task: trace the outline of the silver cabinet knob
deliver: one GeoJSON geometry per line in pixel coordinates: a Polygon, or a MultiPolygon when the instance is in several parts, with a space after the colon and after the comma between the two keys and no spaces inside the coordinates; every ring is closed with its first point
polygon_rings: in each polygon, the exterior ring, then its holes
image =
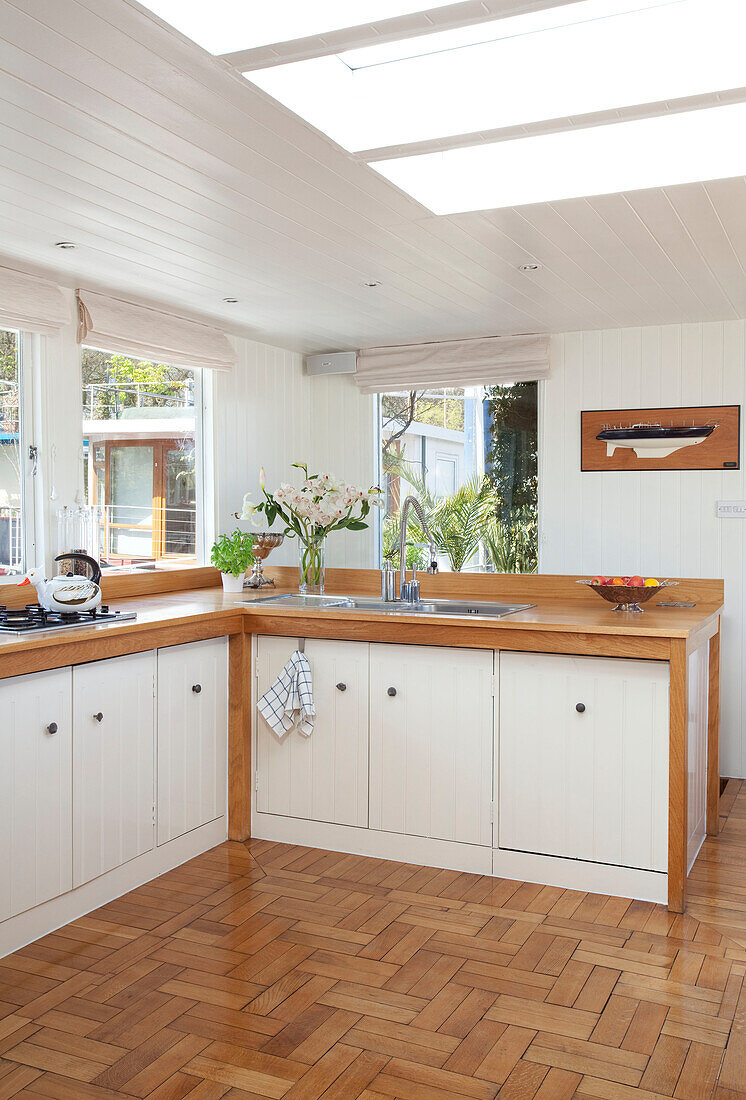
{"type": "Polygon", "coordinates": [[[58,724],[55,722],[51,722],[46,728],[47,732],[52,735],[56,734],[58,731],[58,724]]]}
{"type": "Polygon", "coordinates": [[[93,719],[100,723],[102,722],[104,717],[103,712],[98,712],[92,715],[93,719]]]}
{"type": "Polygon", "coordinates": [[[388,687],[387,692],[388,696],[393,697],[397,696],[397,690],[393,687],[388,687]]]}

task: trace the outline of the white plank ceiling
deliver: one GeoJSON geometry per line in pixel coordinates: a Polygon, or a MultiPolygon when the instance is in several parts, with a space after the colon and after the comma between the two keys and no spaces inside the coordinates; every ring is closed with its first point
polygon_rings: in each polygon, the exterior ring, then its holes
{"type": "Polygon", "coordinates": [[[214,58],[129,0],[0,0],[0,254],[54,272],[66,283],[100,286],[223,321],[230,329],[304,352],[496,334],[552,332],[746,317],[746,178],[438,218],[242,78],[223,60],[214,58]],[[77,243],[73,252],[53,248],[60,239],[77,243]],[[518,270],[527,261],[542,265],[534,274],[518,270]]]}

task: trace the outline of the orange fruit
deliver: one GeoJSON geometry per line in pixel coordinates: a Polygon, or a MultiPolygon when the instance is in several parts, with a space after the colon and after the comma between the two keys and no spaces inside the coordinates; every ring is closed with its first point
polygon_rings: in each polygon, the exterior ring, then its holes
{"type": "Polygon", "coordinates": [[[614,585],[623,585],[624,583],[623,579],[620,577],[614,577],[611,582],[614,585]]]}

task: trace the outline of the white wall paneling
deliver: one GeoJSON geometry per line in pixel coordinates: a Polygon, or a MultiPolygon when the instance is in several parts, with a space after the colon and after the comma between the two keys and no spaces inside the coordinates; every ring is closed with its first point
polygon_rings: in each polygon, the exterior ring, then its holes
{"type": "Polygon", "coordinates": [[[72,726],[71,669],[62,669],[7,679],[0,682],[0,841],[0,921],[42,903],[70,889],[72,884],[71,826],[72,814],[71,758],[72,726]],[[50,723],[57,723],[56,732],[49,732],[50,723]]]}
{"type": "MultiPolygon", "coordinates": [[[[304,372],[300,354],[240,339],[236,341],[238,363],[235,369],[215,376],[214,429],[217,477],[217,530],[230,530],[235,524],[232,513],[240,510],[244,492],[251,491],[255,502],[260,501],[259,470],[264,464],[269,488],[277,488],[282,481],[298,481],[301,472],[291,469],[291,463],[307,461],[313,470],[330,470],[354,484],[370,486],[374,479],[374,398],[360,394],[351,375],[308,377],[304,372]]],[[[365,532],[335,532],[327,542],[327,565],[352,568],[373,566],[374,544],[372,526],[365,532]]],[[[282,547],[273,552],[268,564],[297,565],[297,541],[288,539],[282,547]]]]}
{"type": "Polygon", "coordinates": [[[666,872],[668,850],[668,664],[661,662],[502,652],[499,658],[499,750],[496,777],[499,813],[497,848],[666,872]]]}
{"type": "Polygon", "coordinates": [[[722,624],[721,774],[739,777],[746,776],[746,746],[743,733],[743,717],[746,706],[744,561],[746,556],[746,521],[716,518],[716,500],[746,498],[743,409],[740,471],[584,472],[580,470],[580,410],[746,403],[746,321],[569,333],[551,338],[552,375],[543,386],[540,456],[541,572],[639,574],[657,576],[724,577],[725,607],[722,624]]]}
{"type": "Polygon", "coordinates": [[[158,844],[162,844],[226,814],[226,773],[228,698],[228,642],[226,638],[217,638],[159,649],[157,656],[157,798],[158,844]]]}
{"type": "MultiPolygon", "coordinates": [[[[313,732],[308,738],[293,730],[279,740],[261,715],[256,714],[256,770],[257,780],[256,807],[259,812],[360,827],[368,826],[368,670],[369,648],[366,643],[309,639],[304,647],[311,667],[316,718],[313,732]]],[[[296,638],[259,637],[257,647],[257,698],[261,697],[278,675],[298,644],[296,638]]]]}
{"type": "Polygon", "coordinates": [[[155,814],[154,791],[154,767],[155,651],[147,651],[73,667],[73,886],[78,886],[150,850],[154,844],[155,814]]]}
{"type": "Polygon", "coordinates": [[[375,829],[478,845],[491,844],[493,651],[373,643],[370,648],[370,826],[375,829]]]}

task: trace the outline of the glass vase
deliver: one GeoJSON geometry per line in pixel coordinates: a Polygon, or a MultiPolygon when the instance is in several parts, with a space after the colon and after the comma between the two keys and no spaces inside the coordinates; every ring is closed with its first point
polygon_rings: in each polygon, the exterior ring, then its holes
{"type": "Polygon", "coordinates": [[[299,591],[303,594],[323,594],[325,579],[325,538],[307,542],[299,541],[299,591]]]}

